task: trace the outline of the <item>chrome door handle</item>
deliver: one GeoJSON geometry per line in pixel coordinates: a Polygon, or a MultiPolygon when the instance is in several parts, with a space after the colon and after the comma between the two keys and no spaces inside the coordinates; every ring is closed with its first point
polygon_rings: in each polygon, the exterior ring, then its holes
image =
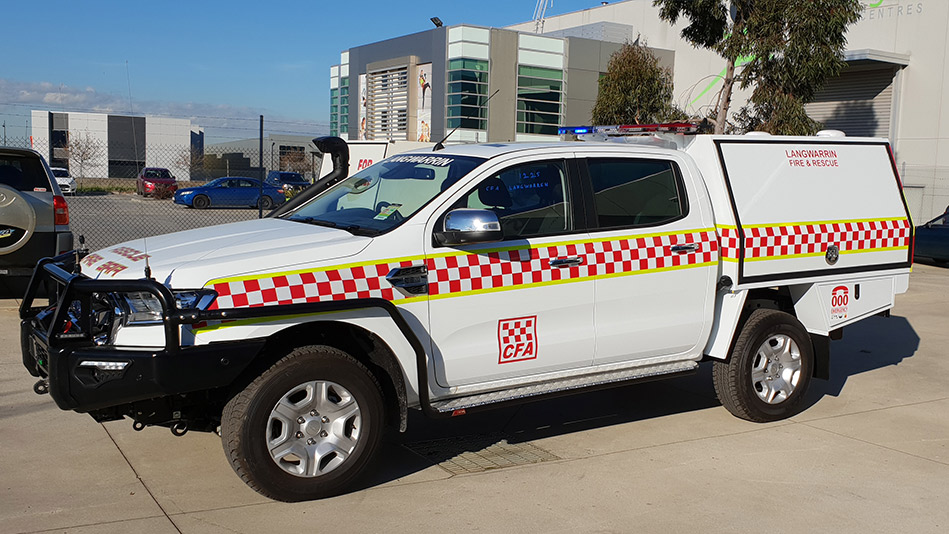
{"type": "Polygon", "coordinates": [[[570,257],[560,258],[554,259],[550,261],[550,266],[555,268],[572,267],[581,265],[583,262],[583,258],[579,256],[572,256],[570,257]]]}
{"type": "Polygon", "coordinates": [[[679,254],[690,252],[694,252],[698,250],[699,246],[697,243],[690,243],[692,244],[676,245],[671,247],[671,252],[679,254]]]}

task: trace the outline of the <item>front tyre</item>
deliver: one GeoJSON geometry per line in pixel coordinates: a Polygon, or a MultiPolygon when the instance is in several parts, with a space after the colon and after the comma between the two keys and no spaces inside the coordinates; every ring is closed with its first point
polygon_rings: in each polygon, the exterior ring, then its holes
{"type": "Polygon", "coordinates": [[[747,318],[728,361],[716,361],[713,365],[713,383],[719,399],[727,410],[739,418],[757,422],[769,422],[787,418],[797,413],[809,383],[813,367],[814,355],[810,336],[798,320],[792,315],[774,309],[757,309],[747,318]]]}
{"type": "Polygon", "coordinates": [[[325,346],[307,346],[296,349],[276,363],[227,403],[222,415],[222,439],[226,453],[234,470],[251,488],[272,499],[291,502],[322,498],[348,491],[366,473],[379,450],[384,427],[384,406],[380,387],[376,379],[361,363],[340,350],[325,346]]]}
{"type": "Polygon", "coordinates": [[[272,198],[268,196],[262,196],[258,202],[258,206],[263,210],[269,210],[273,208],[274,202],[272,198]]]}

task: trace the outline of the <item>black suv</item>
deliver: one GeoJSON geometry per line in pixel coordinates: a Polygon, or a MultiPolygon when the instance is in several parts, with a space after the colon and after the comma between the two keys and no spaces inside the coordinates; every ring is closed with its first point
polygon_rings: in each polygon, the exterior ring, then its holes
{"type": "Polygon", "coordinates": [[[307,180],[298,172],[284,171],[269,171],[265,183],[272,185],[279,188],[282,188],[286,191],[301,191],[312,184],[307,180]]]}
{"type": "Polygon", "coordinates": [[[38,152],[27,149],[0,147],[0,297],[21,297],[26,285],[38,260],[44,257],[55,256],[73,249],[73,236],[69,229],[69,213],[67,204],[48,165],[38,152]]]}

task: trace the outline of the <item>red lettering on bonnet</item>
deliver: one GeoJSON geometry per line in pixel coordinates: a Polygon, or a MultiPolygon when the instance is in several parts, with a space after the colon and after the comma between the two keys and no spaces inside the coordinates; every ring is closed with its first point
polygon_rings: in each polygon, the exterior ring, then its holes
{"type": "Polygon", "coordinates": [[[131,260],[131,261],[136,262],[150,257],[149,255],[144,253],[141,251],[128,247],[117,247],[109,251],[113,253],[131,260]]]}

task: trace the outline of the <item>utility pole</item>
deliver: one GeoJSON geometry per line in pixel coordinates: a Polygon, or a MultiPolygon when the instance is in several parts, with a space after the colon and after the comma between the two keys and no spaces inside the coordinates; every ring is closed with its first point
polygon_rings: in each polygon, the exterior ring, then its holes
{"type": "Polygon", "coordinates": [[[258,218],[263,218],[261,202],[263,197],[263,186],[265,175],[263,164],[263,145],[264,123],[264,116],[260,114],[259,135],[259,147],[258,154],[259,176],[258,216],[258,218]]]}
{"type": "Polygon", "coordinates": [[[5,120],[2,125],[3,129],[3,145],[5,146],[7,145],[6,132],[6,125],[5,120]]]}

